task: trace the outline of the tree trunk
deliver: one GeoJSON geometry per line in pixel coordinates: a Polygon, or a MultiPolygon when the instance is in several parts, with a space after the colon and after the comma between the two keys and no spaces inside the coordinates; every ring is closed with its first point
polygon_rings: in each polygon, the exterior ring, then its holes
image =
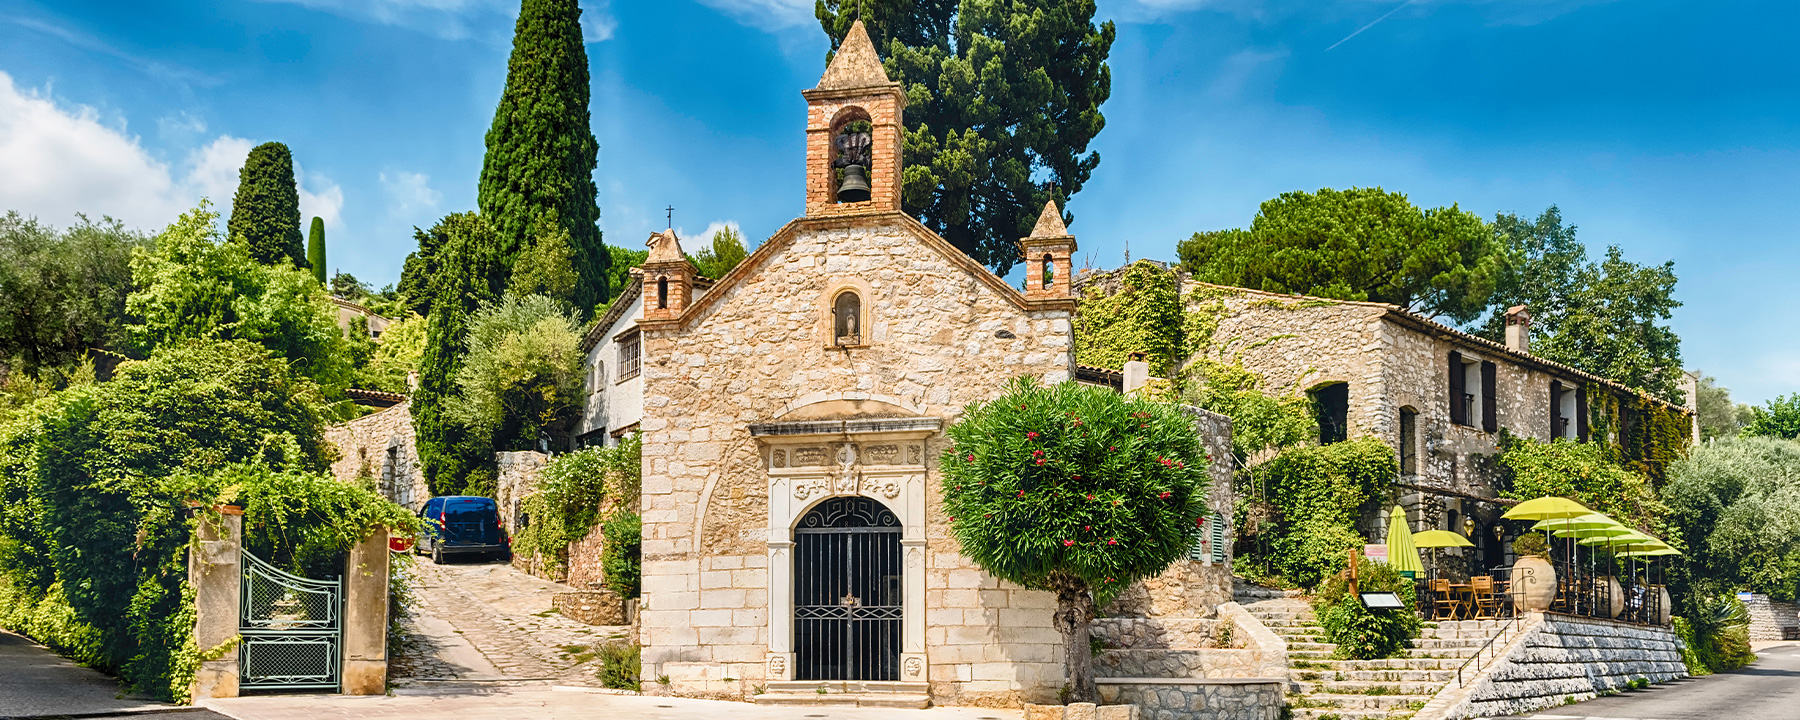
{"type": "Polygon", "coordinates": [[[1068,703],[1083,702],[1098,702],[1092,663],[1091,635],[1090,630],[1095,613],[1094,601],[1085,583],[1076,578],[1060,577],[1053,582],[1057,590],[1058,609],[1053,617],[1055,628],[1064,636],[1068,703]]]}

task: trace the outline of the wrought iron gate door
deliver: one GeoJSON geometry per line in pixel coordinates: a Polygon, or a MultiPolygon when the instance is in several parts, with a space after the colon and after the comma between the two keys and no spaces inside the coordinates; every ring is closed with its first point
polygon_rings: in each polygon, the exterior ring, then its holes
{"type": "Polygon", "coordinates": [[[901,529],[895,515],[877,501],[860,497],[830,498],[806,514],[795,529],[794,577],[796,680],[898,681],[902,609],[901,529]]]}
{"type": "Polygon", "coordinates": [[[241,689],[327,689],[335,691],[340,688],[342,595],[341,580],[312,580],[283,571],[244,551],[242,565],[240,631],[242,637],[240,677],[241,689]]]}

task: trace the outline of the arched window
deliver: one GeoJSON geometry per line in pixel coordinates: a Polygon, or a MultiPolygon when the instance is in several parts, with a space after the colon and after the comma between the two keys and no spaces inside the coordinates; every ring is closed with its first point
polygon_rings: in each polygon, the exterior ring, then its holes
{"type": "Polygon", "coordinates": [[[855,291],[846,290],[837,295],[834,299],[832,308],[834,344],[840,346],[862,345],[862,331],[861,304],[859,295],[855,291]]]}
{"type": "Polygon", "coordinates": [[[1054,280],[1054,274],[1055,270],[1052,255],[1046,254],[1042,258],[1042,274],[1041,287],[1046,288],[1052,287],[1054,280]]]}
{"type": "Polygon", "coordinates": [[[830,156],[831,197],[834,202],[864,202],[870,199],[871,190],[869,171],[872,161],[872,125],[868,114],[863,108],[851,106],[843,109],[833,121],[830,156]]]}
{"type": "Polygon", "coordinates": [[[657,286],[658,299],[657,304],[658,309],[664,309],[668,307],[668,300],[669,296],[668,285],[668,281],[666,277],[662,277],[658,279],[657,286]]]}

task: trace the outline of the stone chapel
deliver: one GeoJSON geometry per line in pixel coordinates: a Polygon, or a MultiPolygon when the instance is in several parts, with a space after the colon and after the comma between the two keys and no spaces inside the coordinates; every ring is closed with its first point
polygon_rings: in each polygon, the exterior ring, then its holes
{"type": "Polygon", "coordinates": [[[863,704],[1012,705],[1053,700],[1063,681],[1061,637],[1051,626],[1054,595],[999,583],[961,556],[938,504],[936,460],[948,443],[942,433],[968,403],[992,399],[1009,378],[1028,374],[1056,384],[1073,375],[1071,256],[1077,246],[1052,203],[1020,246],[1032,269],[1024,292],[1012,287],[900,209],[903,88],[888,79],[860,22],[852,30],[807,101],[805,215],[788,223],[703,294],[673,232],[655,236],[642,275],[643,582],[639,617],[646,691],[695,696],[780,698],[781,694],[864,693],[863,704]]]}

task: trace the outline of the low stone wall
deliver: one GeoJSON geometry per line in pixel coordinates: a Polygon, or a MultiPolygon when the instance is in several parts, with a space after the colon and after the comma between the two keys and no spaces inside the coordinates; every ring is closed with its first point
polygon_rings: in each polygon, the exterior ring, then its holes
{"type": "Polygon", "coordinates": [[[1793,602],[1773,600],[1765,594],[1748,594],[1748,598],[1744,600],[1750,621],[1748,638],[1752,641],[1768,641],[1788,639],[1789,634],[1800,633],[1800,608],[1793,602]]]}
{"type": "Polygon", "coordinates": [[[1503,658],[1490,665],[1463,687],[1446,689],[1415,717],[1421,720],[1432,718],[1466,718],[1526,714],[1536,710],[1592,698],[1609,691],[1624,689],[1628,683],[1642,679],[1658,683],[1686,676],[1678,637],[1668,628],[1637,626],[1603,620],[1556,615],[1531,619],[1518,638],[1510,642],[1503,658]]]}
{"type": "Polygon", "coordinates": [[[325,428],[323,439],[337,448],[340,457],[331,466],[332,475],[341,482],[355,484],[364,476],[374,480],[377,492],[412,511],[418,511],[432,495],[423,475],[416,451],[414,430],[407,401],[378,412],[325,428]]]}
{"type": "Polygon", "coordinates": [[[629,624],[624,601],[610,591],[602,590],[581,590],[555,593],[552,598],[552,605],[561,615],[585,624],[613,626],[629,624]]]}
{"type": "Polygon", "coordinates": [[[1072,703],[1068,705],[1047,705],[1025,704],[1024,709],[1024,720],[1138,720],[1142,717],[1136,705],[1097,705],[1093,703],[1072,703]]]}
{"type": "Polygon", "coordinates": [[[1100,699],[1107,705],[1137,705],[1141,720],[1187,720],[1198,717],[1214,720],[1279,720],[1282,711],[1285,680],[1275,678],[1203,679],[1147,678],[1098,678],[1096,682],[1100,699]]]}
{"type": "Polygon", "coordinates": [[[1287,672],[1285,643],[1234,602],[1220,606],[1217,618],[1097,618],[1092,627],[1092,636],[1108,647],[1094,657],[1096,675],[1120,678],[1177,678],[1210,679],[1284,677],[1287,672]]]}

